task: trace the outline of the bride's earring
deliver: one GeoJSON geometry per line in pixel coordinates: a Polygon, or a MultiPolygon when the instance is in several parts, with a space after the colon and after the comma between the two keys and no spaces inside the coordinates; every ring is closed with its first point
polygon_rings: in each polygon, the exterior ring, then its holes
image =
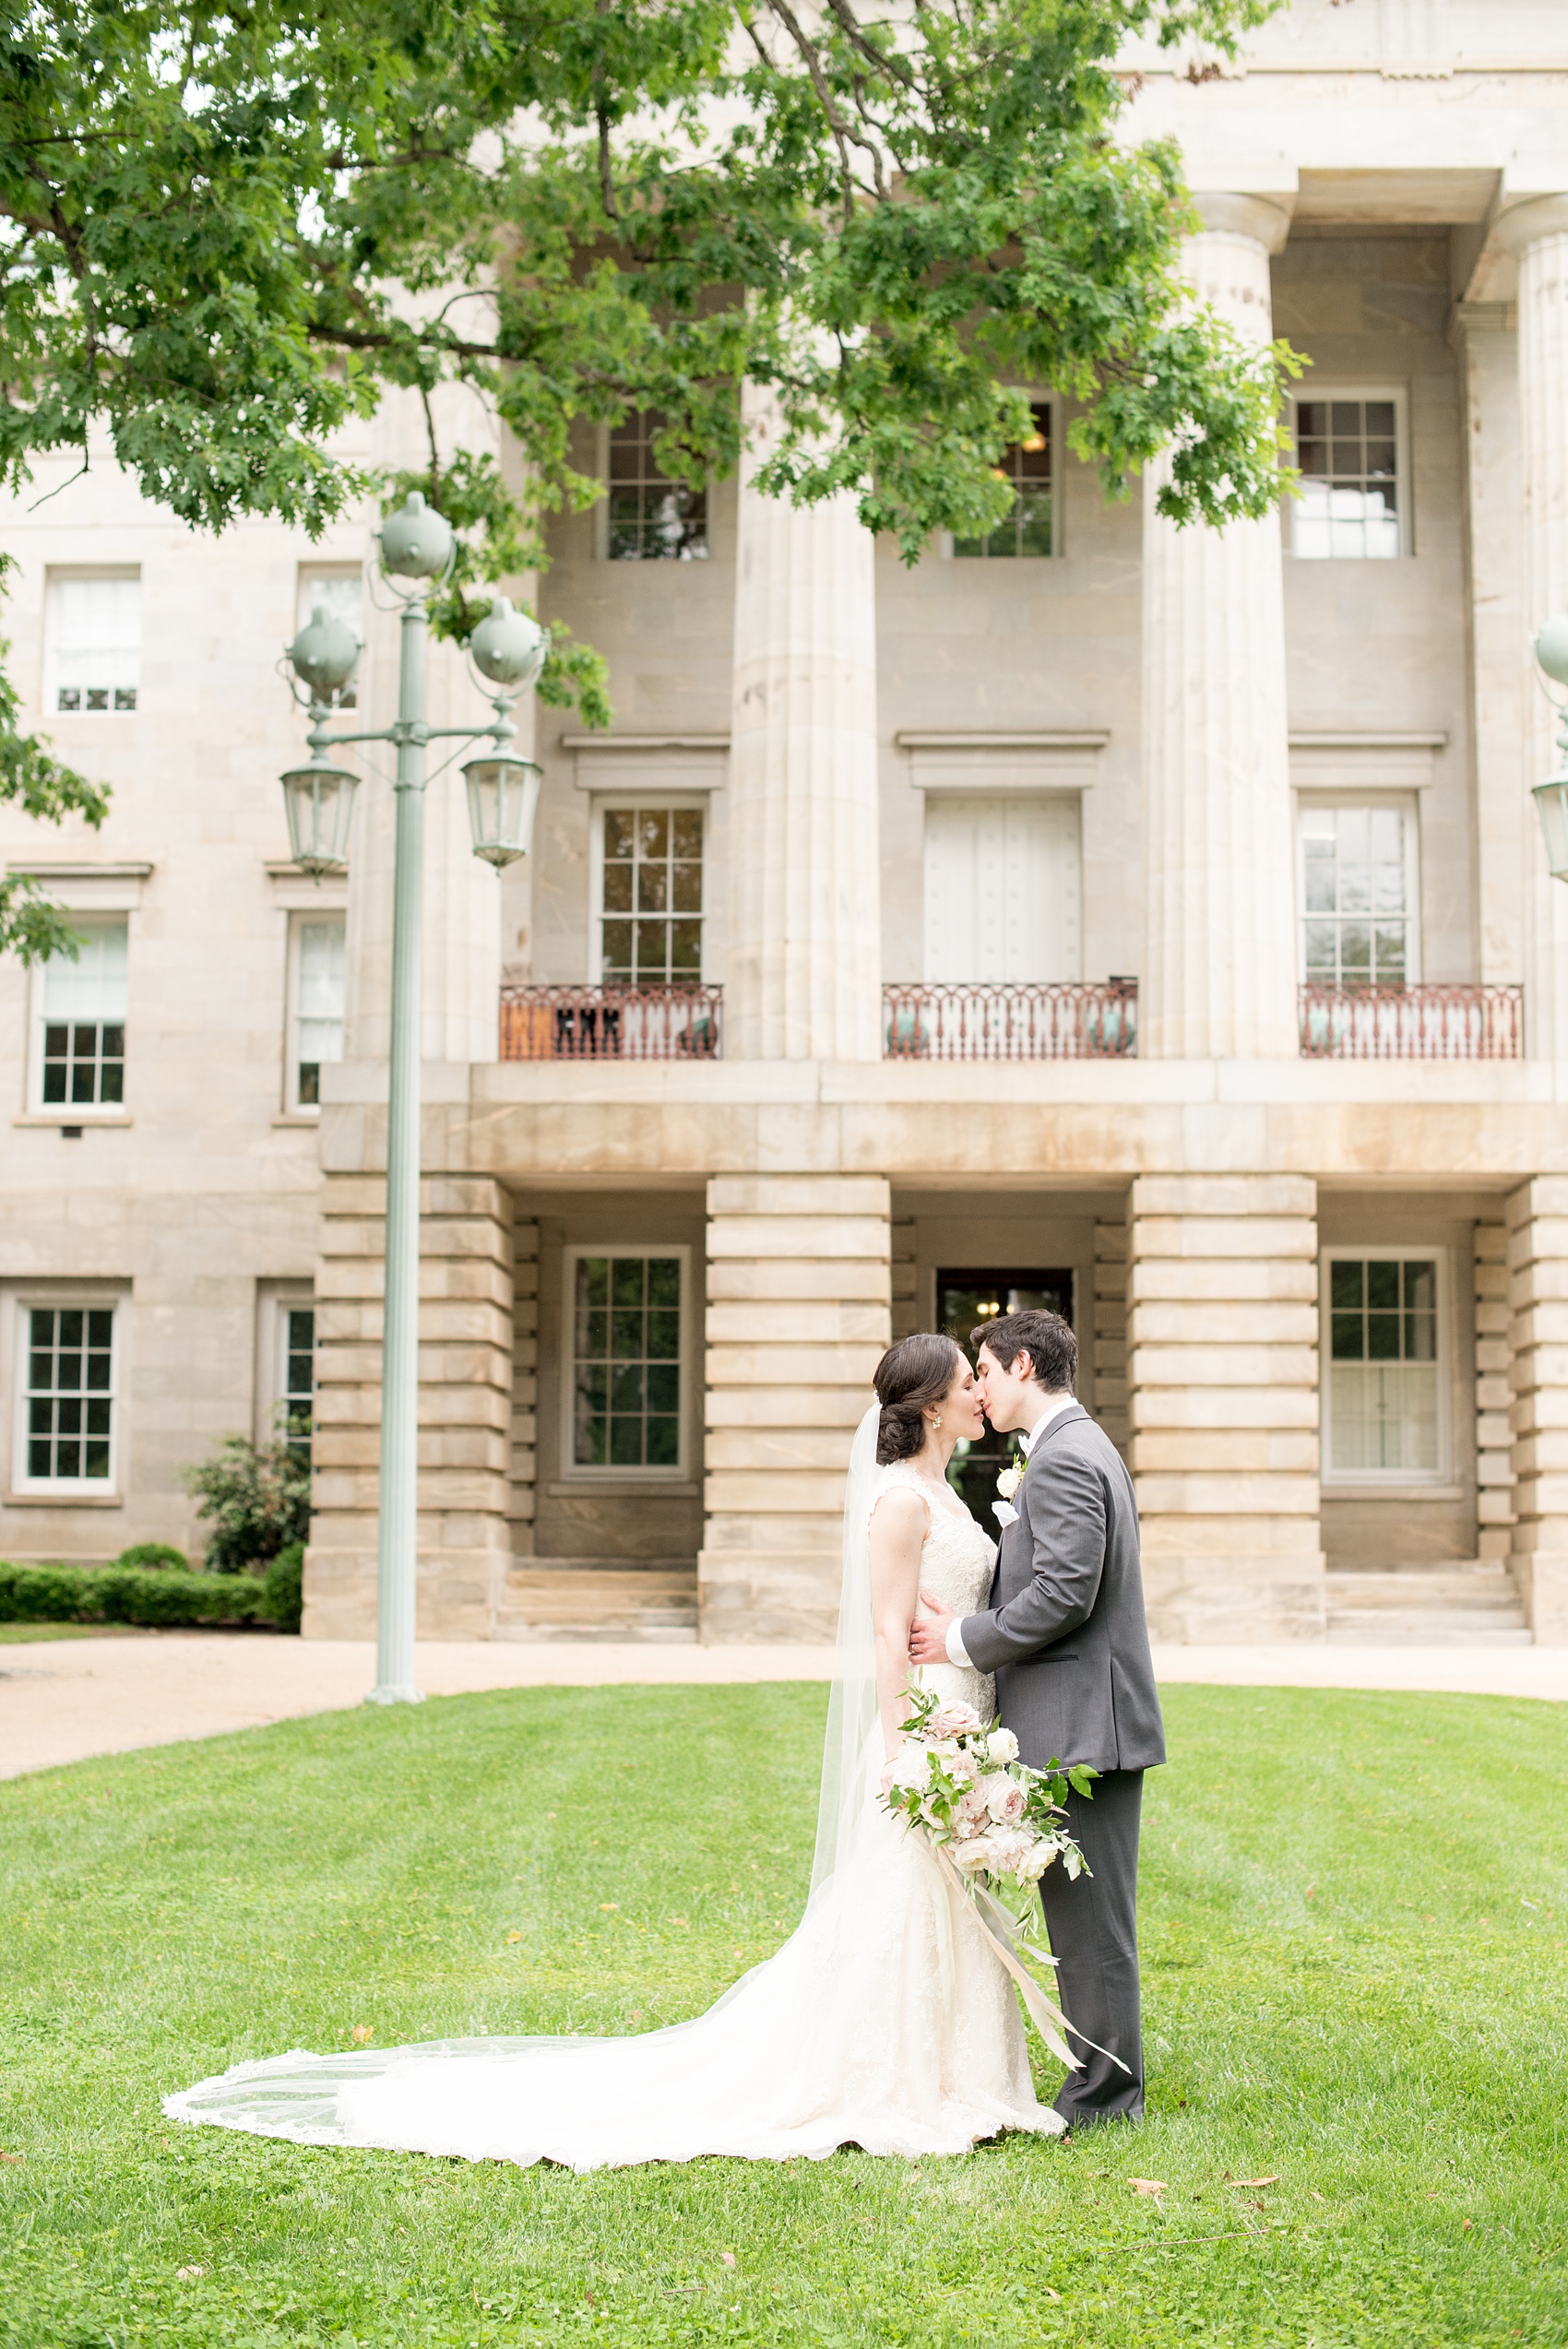
{"type": "Polygon", "coordinates": [[[932,1423],[933,1430],[940,1430],[943,1423],[940,1415],[933,1417],[932,1423]]]}

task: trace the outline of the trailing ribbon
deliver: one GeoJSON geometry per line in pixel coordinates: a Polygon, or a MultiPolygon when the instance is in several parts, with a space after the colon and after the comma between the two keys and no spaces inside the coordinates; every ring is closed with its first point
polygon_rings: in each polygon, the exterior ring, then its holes
{"type": "MultiPolygon", "coordinates": [[[[1130,2068],[1110,2051],[1087,2039],[1047,1996],[1019,1959],[1016,1939],[1016,1922],[988,1890],[961,1875],[944,1845],[933,1844],[930,1846],[958,1893],[971,1903],[979,1926],[1017,1987],[1028,2011],[1051,2051],[1070,2069],[1082,2069],[1082,2061],[1070,2051],[1062,2034],[1069,2032],[1130,2075],[1130,2068]]],[[[1054,1967],[1060,1962],[1048,1952],[1038,1951],[1039,1960],[1054,1967]]]]}

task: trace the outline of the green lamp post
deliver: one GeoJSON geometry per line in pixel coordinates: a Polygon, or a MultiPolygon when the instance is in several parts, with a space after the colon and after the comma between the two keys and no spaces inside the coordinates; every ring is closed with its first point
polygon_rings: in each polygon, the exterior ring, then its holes
{"type": "Polygon", "coordinates": [[[295,861],[315,879],[346,870],[355,776],[327,759],[329,750],[353,741],[391,741],[397,754],[377,1592],[377,1667],[371,1702],[419,1702],[415,1679],[419,1217],[423,833],[426,744],[436,739],[488,740],[491,749],[465,768],[474,853],[499,870],[529,851],[540,770],[513,753],[512,706],[542,669],[547,639],[538,624],[499,597],[469,641],[469,658],[493,693],[493,719],[486,727],[430,728],[424,717],[429,591],[449,566],[454,544],[450,525],[415,492],[385,520],[379,534],[381,573],[401,602],[398,716],[390,729],[330,732],[331,697],[351,676],[362,649],[351,630],[318,607],[289,648],[288,658],[309,696],[311,759],[281,777],[295,861]]]}

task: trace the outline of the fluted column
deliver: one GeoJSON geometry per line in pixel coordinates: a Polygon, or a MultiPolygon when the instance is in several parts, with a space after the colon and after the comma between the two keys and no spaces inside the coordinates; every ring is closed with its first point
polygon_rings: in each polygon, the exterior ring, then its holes
{"type": "MultiPolygon", "coordinates": [[[[1538,197],[1505,213],[1497,227],[1499,240],[1518,255],[1518,338],[1521,488],[1524,526],[1523,618],[1529,636],[1550,617],[1568,608],[1568,193],[1538,197]]],[[[1568,887],[1550,878],[1539,828],[1532,809],[1526,836],[1526,1019],[1531,1057],[1568,1056],[1568,887]]],[[[1527,772],[1520,780],[1524,789],[1556,771],[1552,711],[1538,688],[1526,648],[1522,649],[1527,772]]]]}
{"type": "MultiPolygon", "coordinates": [[[[1154,510],[1165,467],[1146,469],[1143,566],[1143,726],[1146,825],[1146,938],[1140,993],[1140,1055],[1172,1058],[1294,1056],[1297,1052],[1296,976],[1280,533],[1277,513],[1216,530],[1196,523],[1180,530],[1154,510]]],[[[1262,343],[1272,335],[1269,255],[1283,243],[1289,223],[1282,209],[1257,197],[1211,194],[1194,199],[1207,225],[1187,246],[1187,266],[1199,295],[1245,337],[1262,343]]]]}
{"type": "Polygon", "coordinates": [[[740,484],[731,765],[731,935],[725,991],[726,1058],[874,1060],[880,1056],[880,883],[877,801],[873,549],[848,495],[803,510],[757,492],[754,472],[777,444],[779,410],[771,393],[748,385],[742,402],[750,443],[740,484]]]}

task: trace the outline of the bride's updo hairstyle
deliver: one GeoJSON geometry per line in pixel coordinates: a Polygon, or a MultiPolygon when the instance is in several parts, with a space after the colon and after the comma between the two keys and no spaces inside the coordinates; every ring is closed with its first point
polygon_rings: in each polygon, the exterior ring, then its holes
{"type": "Polygon", "coordinates": [[[921,1332],[898,1341],[885,1353],[874,1372],[873,1386],[882,1407],[876,1453],[878,1465],[886,1465],[918,1455],[927,1438],[924,1413],[944,1401],[964,1359],[959,1347],[946,1335],[921,1332]]]}

